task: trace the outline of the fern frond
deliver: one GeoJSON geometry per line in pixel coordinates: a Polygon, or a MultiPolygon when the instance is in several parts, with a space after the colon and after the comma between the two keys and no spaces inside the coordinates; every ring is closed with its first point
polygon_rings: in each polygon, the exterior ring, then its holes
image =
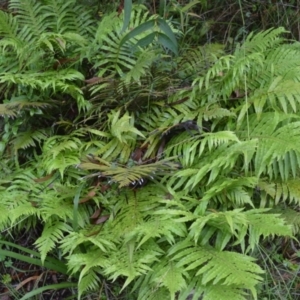
{"type": "MultiPolygon", "coordinates": [[[[31,216],[36,216],[34,217],[39,218],[40,216],[40,212],[28,198],[27,202],[19,203],[18,202],[18,206],[13,209],[10,210],[10,217],[11,223],[12,225],[16,225],[21,219],[26,219],[31,216]]],[[[12,196],[17,197],[24,196],[24,192],[22,196],[22,194],[13,193],[15,194],[12,196]]]]}
{"type": "Polygon", "coordinates": [[[18,23],[23,26],[19,34],[20,38],[24,41],[30,42],[38,37],[42,34],[47,31],[47,15],[43,13],[44,11],[44,7],[41,3],[37,3],[31,0],[26,0],[22,1],[16,0],[11,0],[9,6],[10,9],[19,12],[16,16],[18,23]]]}
{"type": "Polygon", "coordinates": [[[179,67],[180,72],[179,77],[184,79],[186,78],[193,79],[201,74],[205,75],[204,74],[207,69],[215,62],[217,58],[221,56],[223,53],[224,46],[220,44],[205,44],[207,45],[197,47],[192,49],[188,49],[184,52],[182,56],[178,57],[178,61],[179,67]]]}
{"type": "Polygon", "coordinates": [[[273,214],[261,213],[264,211],[258,210],[251,210],[246,212],[245,212],[249,221],[249,250],[253,250],[258,243],[261,236],[265,237],[277,235],[282,236],[287,236],[292,237],[292,227],[286,224],[284,219],[280,217],[280,214],[273,214]]]}
{"type": "Polygon", "coordinates": [[[9,105],[5,104],[0,104],[0,114],[3,118],[4,116],[9,117],[15,117],[17,114],[16,110],[11,108],[9,105]]]}
{"type": "Polygon", "coordinates": [[[150,271],[151,271],[151,266],[153,262],[158,261],[162,253],[162,251],[155,243],[148,241],[143,248],[136,251],[132,252],[131,247],[131,243],[127,243],[127,245],[122,247],[116,251],[107,259],[104,273],[109,276],[113,280],[117,279],[120,276],[126,276],[127,278],[123,286],[123,288],[125,287],[137,277],[150,271]]]}
{"type": "Polygon", "coordinates": [[[261,204],[262,207],[268,205],[269,207],[273,207],[279,205],[283,203],[294,204],[300,204],[299,177],[291,178],[287,180],[282,181],[268,182],[265,180],[260,180],[258,186],[258,190],[262,199],[261,204]]]}
{"type": "Polygon", "coordinates": [[[47,222],[44,227],[42,234],[35,242],[35,244],[39,251],[41,255],[41,259],[43,263],[44,262],[49,251],[51,251],[58,243],[63,237],[65,232],[69,232],[71,229],[71,227],[63,222],[47,222]]]}
{"type": "Polygon", "coordinates": [[[46,0],[45,3],[46,5],[45,10],[48,17],[47,21],[48,21],[50,31],[61,34],[64,34],[72,32],[76,33],[83,37],[87,37],[94,33],[95,27],[95,22],[93,18],[90,10],[85,6],[80,5],[80,4],[73,0],[62,1],[52,0],[46,0]]]}
{"type": "MultiPolygon", "coordinates": [[[[79,72],[75,70],[67,69],[69,70],[62,70],[53,72],[35,73],[30,72],[27,74],[1,74],[0,78],[1,82],[10,82],[15,84],[19,84],[33,88],[38,88],[42,90],[49,88],[65,91],[69,89],[68,81],[82,80],[84,79],[83,75],[79,72]]],[[[78,92],[81,93],[81,92],[78,88],[78,92]]]]}
{"type": "MultiPolygon", "coordinates": [[[[68,268],[71,274],[74,274],[78,272],[78,271],[82,271],[81,274],[80,278],[82,279],[89,273],[86,271],[92,270],[96,267],[103,267],[106,262],[106,258],[104,257],[103,252],[99,250],[97,251],[94,250],[87,253],[74,254],[70,256],[70,258],[68,261],[68,268]]],[[[81,279],[78,283],[80,284],[81,279]]]]}
{"type": "Polygon", "coordinates": [[[241,47],[238,47],[235,52],[235,56],[244,56],[245,54],[259,52],[263,53],[270,49],[275,48],[283,42],[284,40],[285,39],[280,36],[284,33],[288,33],[287,32],[283,27],[280,27],[276,28],[271,28],[267,30],[254,34],[253,32],[248,35],[246,40],[241,47]]]}
{"type": "Polygon", "coordinates": [[[40,204],[40,210],[42,219],[46,222],[52,218],[58,218],[65,222],[73,218],[74,210],[73,204],[71,199],[75,198],[74,197],[74,193],[75,187],[64,187],[58,184],[56,184],[54,189],[47,189],[47,193],[44,193],[40,195],[41,200],[39,204],[40,204]],[[58,211],[57,207],[61,207],[58,211]]]}
{"type": "MultiPolygon", "coordinates": [[[[174,226],[174,219],[170,218],[158,218],[156,217],[146,221],[141,224],[138,224],[128,235],[127,239],[130,240],[134,237],[138,243],[137,248],[141,246],[150,239],[155,238],[159,238],[163,237],[171,244],[175,244],[175,236],[184,237],[187,232],[185,224],[181,223],[174,226]]],[[[170,216],[173,213],[170,211],[166,211],[166,215],[170,216]]]]}
{"type": "MultiPolygon", "coordinates": [[[[244,291],[242,287],[235,287],[234,285],[226,286],[219,284],[218,284],[206,287],[203,288],[203,299],[206,300],[229,300],[233,299],[240,300],[245,300],[247,299],[247,295],[245,291],[244,291]]],[[[256,291],[257,290],[253,289],[251,291],[254,297],[255,300],[256,298],[256,291]]],[[[199,287],[195,286],[196,291],[198,292],[198,288],[199,287]]]]}
{"type": "Polygon", "coordinates": [[[142,286],[145,288],[140,287],[138,291],[138,296],[137,300],[141,300],[145,299],[149,300],[164,299],[168,299],[170,296],[170,294],[167,288],[154,286],[147,286],[149,287],[142,286]]]}
{"type": "Polygon", "coordinates": [[[49,174],[54,170],[58,169],[63,177],[64,171],[67,167],[74,166],[74,167],[80,163],[80,154],[79,150],[82,143],[79,138],[74,136],[70,137],[58,136],[53,136],[45,141],[43,148],[45,154],[43,158],[43,163],[49,174]]]}
{"type": "Polygon", "coordinates": [[[108,253],[109,251],[116,250],[116,246],[113,242],[113,238],[109,239],[107,238],[103,239],[101,235],[96,232],[100,229],[95,226],[92,227],[87,227],[79,232],[70,232],[61,242],[60,248],[62,249],[63,253],[68,254],[66,253],[72,254],[76,248],[80,245],[85,244],[83,243],[88,244],[96,246],[100,250],[104,253],[108,253]],[[96,233],[91,235],[91,231],[96,233]]]}
{"type": "Polygon", "coordinates": [[[294,178],[297,174],[297,168],[299,165],[300,159],[299,146],[298,142],[299,138],[299,132],[300,122],[292,122],[282,126],[270,134],[270,136],[264,136],[261,138],[255,158],[255,167],[256,171],[259,176],[264,173],[266,173],[272,178],[279,178],[286,180],[292,175],[294,178]]]}
{"type": "Polygon", "coordinates": [[[17,37],[18,27],[18,23],[16,17],[1,10],[0,13],[0,36],[7,38],[15,39],[17,37]]]}
{"type": "Polygon", "coordinates": [[[293,232],[294,235],[298,234],[300,230],[300,212],[292,208],[286,207],[283,208],[273,209],[272,212],[279,213],[281,216],[286,222],[288,224],[291,226],[292,226],[293,232]]]}
{"type": "Polygon", "coordinates": [[[205,247],[195,246],[193,243],[186,240],[187,241],[180,242],[171,248],[169,253],[173,255],[172,260],[177,262],[177,267],[185,266],[185,271],[194,270],[196,271],[195,276],[201,276],[203,286],[209,282],[213,285],[218,284],[222,284],[226,286],[234,285],[249,289],[253,291],[255,289],[255,285],[262,279],[259,275],[263,273],[262,269],[255,263],[253,258],[237,253],[225,251],[221,252],[207,246],[205,247]]]}
{"type": "Polygon", "coordinates": [[[15,151],[17,151],[20,149],[25,149],[31,146],[34,147],[36,146],[36,143],[39,143],[47,138],[47,137],[43,132],[39,131],[29,131],[22,133],[18,134],[18,135],[12,142],[14,146],[15,151]]]}
{"type": "Polygon", "coordinates": [[[82,294],[85,292],[98,290],[101,282],[101,276],[100,278],[101,270],[102,269],[96,268],[91,268],[88,273],[84,274],[86,275],[82,277],[78,284],[78,298],[80,299],[82,294]]]}
{"type": "Polygon", "coordinates": [[[162,260],[161,259],[160,263],[156,264],[153,270],[153,274],[155,274],[152,279],[152,285],[155,285],[160,287],[164,286],[168,289],[171,297],[171,299],[175,299],[175,293],[182,290],[186,288],[186,279],[183,277],[187,277],[187,273],[173,261],[168,261],[170,260],[166,258],[162,260]]]}
{"type": "MultiPolygon", "coordinates": [[[[211,153],[207,152],[203,155],[201,160],[191,167],[177,172],[170,181],[170,185],[175,189],[183,188],[186,189],[192,189],[196,187],[202,180],[206,180],[208,184],[213,182],[217,177],[230,171],[239,160],[240,156],[244,156],[245,162],[250,163],[248,157],[254,153],[257,144],[257,140],[252,140],[245,142],[235,142],[221,145],[215,150],[211,153]]],[[[249,166],[245,166],[246,169],[249,166]]]]}
{"type": "Polygon", "coordinates": [[[126,166],[114,163],[110,163],[109,165],[98,164],[87,162],[83,162],[79,164],[79,167],[84,170],[97,170],[101,172],[101,176],[104,177],[109,178],[109,184],[114,182],[118,183],[120,187],[128,186],[131,184],[143,183],[147,178],[153,178],[159,175],[165,174],[167,172],[178,169],[178,163],[174,163],[166,160],[162,160],[154,163],[145,164],[141,165],[134,163],[126,165],[126,166]]]}

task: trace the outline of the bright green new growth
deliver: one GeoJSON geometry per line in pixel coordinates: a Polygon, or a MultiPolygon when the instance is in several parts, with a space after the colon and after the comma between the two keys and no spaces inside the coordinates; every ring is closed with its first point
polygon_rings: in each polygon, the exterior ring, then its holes
{"type": "Polygon", "coordinates": [[[180,34],[173,25],[147,13],[143,6],[134,7],[128,27],[124,28],[123,20],[114,13],[97,22],[92,22],[91,15],[73,1],[11,1],[10,8],[17,11],[16,15],[0,12],[0,88],[5,97],[0,112],[5,120],[3,140],[6,144],[2,151],[0,198],[0,229],[29,229],[40,223],[44,228],[35,243],[43,262],[59,247],[71,273],[78,276],[79,299],[84,292],[99,289],[103,277],[111,279],[125,278],[124,288],[130,284],[138,299],[184,299],[194,291],[194,300],[203,295],[204,300],[234,300],[256,298],[256,287],[264,270],[250,257],[260,239],[278,235],[291,237],[299,228],[292,212],[281,215],[281,204],[300,203],[299,180],[300,148],[299,135],[300,79],[299,75],[300,43],[286,43],[282,36],[286,32],[281,28],[253,34],[230,55],[223,55],[218,45],[205,46],[191,50],[192,56],[179,51],[178,57],[173,36],[166,40],[167,33],[180,34]],[[71,120],[62,114],[60,120],[52,117],[64,108],[65,102],[79,114],[71,120]],[[190,128],[179,124],[189,124],[193,119],[197,122],[190,128]],[[185,76],[189,77],[193,84],[184,85],[185,76]],[[137,160],[132,157],[138,151],[142,151],[137,160]],[[278,209],[276,213],[271,210],[276,204],[278,209]],[[284,217],[292,224],[287,226],[284,217]]]}

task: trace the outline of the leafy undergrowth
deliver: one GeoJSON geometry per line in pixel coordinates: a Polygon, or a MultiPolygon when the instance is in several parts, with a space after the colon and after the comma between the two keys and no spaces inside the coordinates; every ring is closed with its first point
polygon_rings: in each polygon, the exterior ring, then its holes
{"type": "MultiPolygon", "coordinates": [[[[0,12],[0,136],[0,230],[3,234],[0,244],[3,292],[22,300],[37,297],[50,298],[119,298],[139,300],[202,298],[206,300],[247,300],[285,296],[294,297],[298,283],[295,269],[297,259],[278,243],[279,237],[290,241],[299,234],[300,176],[300,42],[285,39],[289,34],[282,26],[259,32],[242,32],[242,37],[226,45],[199,42],[194,33],[202,26],[193,22],[206,3],[195,1],[177,10],[168,4],[159,12],[152,11],[145,5],[132,5],[132,0],[96,16],[94,10],[76,0],[10,0],[0,12]],[[278,247],[271,253],[273,241],[278,247]],[[257,252],[264,244],[266,251],[257,252]]],[[[201,39],[209,32],[202,32],[201,39]]]]}
{"type": "MultiPolygon", "coordinates": [[[[63,268],[64,266],[57,257],[53,260],[49,259],[44,266],[43,266],[38,258],[38,254],[33,246],[40,234],[37,229],[26,231],[13,234],[15,243],[8,242],[4,242],[5,238],[3,235],[0,244],[0,300],[23,300],[27,299],[46,300],[60,300],[77,299],[78,295],[78,290],[77,285],[78,281],[77,277],[68,275],[59,271],[58,264],[63,268]],[[51,270],[51,263],[53,263],[57,270],[51,270]]],[[[95,292],[91,292],[80,298],[84,300],[95,300],[99,299],[108,300],[132,300],[137,299],[133,292],[131,294],[128,288],[121,290],[125,280],[119,279],[114,282],[102,278],[99,290],[95,292]]],[[[54,251],[58,257],[60,252],[54,251]]],[[[9,240],[9,234],[5,237],[9,240]]]]}
{"type": "MultiPolygon", "coordinates": [[[[78,292],[76,283],[78,279],[59,272],[5,255],[1,252],[0,257],[1,261],[0,266],[0,300],[26,299],[47,300],[60,300],[77,299],[78,292]]],[[[300,255],[299,246],[294,240],[278,238],[274,240],[266,241],[259,246],[253,255],[259,260],[261,267],[267,271],[263,276],[263,282],[258,285],[258,299],[263,300],[295,300],[300,299],[300,280],[299,276],[300,270],[300,255]]],[[[108,281],[102,278],[101,285],[99,291],[90,293],[82,297],[83,300],[135,300],[137,296],[127,288],[121,292],[124,281],[120,279],[114,282],[108,281]]],[[[32,231],[21,233],[13,236],[18,237],[17,244],[27,250],[32,249],[32,244],[38,238],[40,233],[32,231]]],[[[2,244],[2,250],[13,250],[12,246],[2,244]]],[[[19,249],[13,253],[24,255],[29,254],[19,249]]],[[[186,299],[192,299],[192,294],[186,299]]]]}

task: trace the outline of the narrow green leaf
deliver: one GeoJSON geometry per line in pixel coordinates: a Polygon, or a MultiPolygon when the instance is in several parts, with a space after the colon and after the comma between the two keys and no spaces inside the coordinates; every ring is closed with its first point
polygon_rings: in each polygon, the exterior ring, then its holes
{"type": "Polygon", "coordinates": [[[33,256],[35,256],[39,258],[40,256],[41,255],[37,252],[21,246],[17,245],[13,243],[1,240],[0,239],[0,244],[3,244],[8,246],[11,247],[18,249],[33,256]]]}
{"type": "Polygon", "coordinates": [[[130,22],[130,20],[132,9],[132,0],[124,0],[124,19],[123,26],[121,32],[122,33],[126,30],[130,22]]]}
{"type": "Polygon", "coordinates": [[[171,28],[164,19],[160,18],[158,20],[158,25],[159,27],[173,43],[176,47],[177,49],[177,41],[175,36],[171,28]]]}
{"type": "Polygon", "coordinates": [[[194,6],[199,3],[202,3],[198,0],[195,0],[191,2],[185,6],[181,9],[181,13],[182,11],[183,13],[187,11],[194,6]]]}
{"type": "Polygon", "coordinates": [[[140,34],[154,27],[155,25],[155,20],[150,20],[141,24],[137,27],[132,30],[127,34],[123,37],[120,43],[120,47],[124,45],[127,41],[140,34]]]}
{"type": "Polygon", "coordinates": [[[42,260],[38,259],[32,258],[28,256],[22,255],[11,251],[0,249],[0,255],[3,256],[7,256],[27,263],[32,264],[52,270],[54,270],[63,274],[68,274],[66,265],[58,261],[54,264],[49,262],[46,260],[43,265],[42,260]]]}
{"type": "Polygon", "coordinates": [[[74,198],[73,217],[73,228],[76,233],[78,230],[78,207],[80,195],[83,188],[84,184],[81,184],[78,188],[74,198]]]}
{"type": "Polygon", "coordinates": [[[159,15],[163,17],[164,17],[166,13],[166,5],[167,7],[166,2],[168,1],[164,0],[160,0],[159,5],[159,15]]]}
{"type": "Polygon", "coordinates": [[[139,40],[137,44],[134,46],[139,47],[145,47],[152,43],[157,34],[156,32],[153,32],[151,33],[145,37],[139,40]]]}
{"type": "MultiPolygon", "coordinates": [[[[7,241],[0,240],[0,244],[6,245],[20,250],[24,252],[30,254],[28,255],[33,256],[36,258],[40,260],[41,255],[38,252],[18,245],[7,241]]],[[[47,265],[49,268],[49,264],[53,264],[54,265],[59,266],[63,269],[65,269],[67,268],[64,263],[59,260],[52,257],[47,257],[46,262],[47,263],[43,265],[46,267],[47,265]]],[[[15,253],[14,251],[10,251],[11,253],[15,253]]],[[[62,271],[59,272],[63,273],[62,271]]]]}
{"type": "Polygon", "coordinates": [[[172,40],[167,36],[166,35],[161,33],[157,33],[158,42],[163,46],[166,48],[167,48],[172,51],[175,55],[179,55],[178,54],[177,44],[174,44],[172,40]]]}
{"type": "Polygon", "coordinates": [[[76,283],[66,282],[65,283],[61,283],[57,284],[49,285],[38,288],[31,291],[22,297],[20,300],[33,299],[32,297],[42,293],[43,292],[49,290],[54,290],[68,288],[77,287],[77,285],[76,283]]]}

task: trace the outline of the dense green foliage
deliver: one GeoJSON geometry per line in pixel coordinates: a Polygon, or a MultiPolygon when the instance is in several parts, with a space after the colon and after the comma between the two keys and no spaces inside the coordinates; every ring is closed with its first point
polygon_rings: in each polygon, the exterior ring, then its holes
{"type": "Polygon", "coordinates": [[[288,33],[281,27],[250,34],[229,53],[221,44],[194,45],[194,38],[184,25],[189,15],[187,11],[198,3],[181,8],[179,19],[167,17],[166,11],[152,14],[146,5],[129,5],[125,0],[125,10],[106,12],[98,18],[93,10],[72,0],[11,0],[6,11],[0,11],[0,94],[1,99],[0,226],[3,236],[1,255],[10,255],[6,248],[13,252],[13,245],[4,241],[25,231],[37,230],[39,236],[34,243],[37,252],[29,252],[49,268],[69,274],[78,281],[79,298],[87,292],[99,289],[104,279],[123,280],[123,288],[129,287],[137,299],[185,299],[192,293],[194,299],[217,300],[257,299],[257,287],[262,279],[263,269],[252,256],[262,239],[278,236],[291,237],[299,231],[297,206],[299,202],[300,130],[300,43],[283,38],[288,33]]]}

